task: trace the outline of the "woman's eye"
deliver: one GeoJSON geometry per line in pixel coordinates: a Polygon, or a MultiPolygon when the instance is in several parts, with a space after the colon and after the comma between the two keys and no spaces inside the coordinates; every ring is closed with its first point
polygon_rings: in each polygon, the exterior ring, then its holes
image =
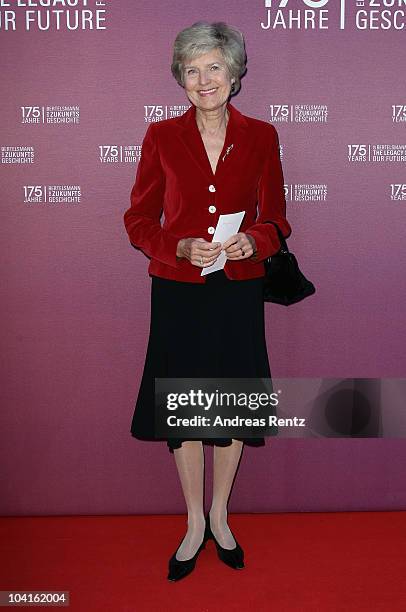
{"type": "Polygon", "coordinates": [[[213,69],[217,69],[219,67],[215,65],[216,66],[212,66],[213,69]]]}

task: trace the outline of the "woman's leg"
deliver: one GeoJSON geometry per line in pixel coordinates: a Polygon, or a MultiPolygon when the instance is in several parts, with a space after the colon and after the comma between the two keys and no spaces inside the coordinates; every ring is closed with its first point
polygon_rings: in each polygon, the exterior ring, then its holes
{"type": "Polygon", "coordinates": [[[227,507],[228,501],[241,456],[243,446],[243,442],[238,440],[233,439],[231,445],[226,447],[214,446],[214,453],[213,482],[213,494],[212,503],[210,511],[210,524],[213,534],[222,548],[232,549],[237,545],[227,523],[227,507]]]}
{"type": "Polygon", "coordinates": [[[175,460],[179,475],[187,508],[188,517],[187,520],[188,530],[176,554],[176,558],[180,561],[184,561],[193,557],[202,543],[205,529],[204,506],[204,455],[203,446],[201,441],[187,441],[182,443],[182,446],[174,451],[175,460]]]}

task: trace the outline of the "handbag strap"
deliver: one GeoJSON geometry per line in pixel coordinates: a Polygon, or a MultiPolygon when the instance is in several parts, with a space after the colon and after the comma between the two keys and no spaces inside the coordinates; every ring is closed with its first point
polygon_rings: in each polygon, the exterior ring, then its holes
{"type": "Polygon", "coordinates": [[[283,250],[289,253],[289,250],[285,239],[279,227],[276,222],[270,221],[264,222],[273,224],[276,228],[277,229],[278,237],[280,241],[281,245],[281,250],[283,250]]]}

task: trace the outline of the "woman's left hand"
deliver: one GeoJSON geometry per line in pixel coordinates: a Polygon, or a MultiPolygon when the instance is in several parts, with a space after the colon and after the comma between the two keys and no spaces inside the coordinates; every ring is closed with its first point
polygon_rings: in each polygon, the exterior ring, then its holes
{"type": "Polygon", "coordinates": [[[242,232],[239,232],[228,239],[223,243],[222,250],[224,250],[228,259],[237,260],[246,259],[254,255],[256,249],[256,245],[255,240],[252,236],[242,232]]]}

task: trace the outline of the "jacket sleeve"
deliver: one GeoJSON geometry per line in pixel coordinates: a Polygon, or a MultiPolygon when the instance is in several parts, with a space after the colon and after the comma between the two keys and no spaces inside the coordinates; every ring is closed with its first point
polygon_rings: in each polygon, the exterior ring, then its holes
{"type": "Polygon", "coordinates": [[[179,261],[176,256],[177,245],[179,238],[161,227],[160,218],[162,213],[165,190],[165,175],[161,164],[156,141],[155,124],[151,123],[148,127],[142,143],[141,154],[137,169],[135,182],[132,188],[130,198],[131,206],[124,214],[124,224],[131,243],[136,247],[141,249],[148,257],[156,259],[175,268],[179,268],[179,261]]]}
{"type": "Polygon", "coordinates": [[[279,154],[279,141],[276,128],[270,123],[270,127],[267,148],[266,157],[257,187],[258,205],[258,213],[255,224],[246,229],[246,233],[254,237],[256,245],[256,255],[246,260],[256,263],[269,257],[278,252],[281,246],[275,226],[266,222],[272,221],[276,222],[281,231],[284,238],[288,238],[293,231],[286,218],[286,205],[284,189],[284,180],[282,167],[279,154]]]}

